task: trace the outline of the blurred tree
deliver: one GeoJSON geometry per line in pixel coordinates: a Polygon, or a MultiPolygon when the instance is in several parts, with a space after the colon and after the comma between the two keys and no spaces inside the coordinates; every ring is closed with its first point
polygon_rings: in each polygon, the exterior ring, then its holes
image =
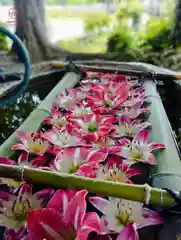
{"type": "Polygon", "coordinates": [[[133,28],[137,31],[138,30],[140,21],[141,15],[144,9],[143,6],[139,0],[128,0],[120,3],[120,1],[117,1],[116,6],[117,11],[116,16],[118,20],[118,25],[122,24],[127,25],[130,19],[132,20],[132,24],[133,28]]]}
{"type": "Polygon", "coordinates": [[[175,21],[172,37],[173,47],[176,48],[178,44],[181,44],[181,0],[177,0],[177,3],[175,9],[175,21]]]}
{"type": "MultiPolygon", "coordinates": [[[[46,34],[46,27],[44,23],[44,15],[45,11],[44,6],[44,0],[30,0],[26,1],[22,0],[14,0],[14,4],[17,12],[16,17],[16,34],[20,37],[22,41],[24,41],[26,46],[29,51],[30,57],[32,62],[36,62],[57,58],[63,58],[67,56],[67,52],[64,50],[58,47],[53,45],[49,42],[48,37],[46,34]]],[[[21,55],[20,57],[19,55],[20,59],[21,61],[21,55]]],[[[15,48],[15,46],[12,47],[15,48]]]]}

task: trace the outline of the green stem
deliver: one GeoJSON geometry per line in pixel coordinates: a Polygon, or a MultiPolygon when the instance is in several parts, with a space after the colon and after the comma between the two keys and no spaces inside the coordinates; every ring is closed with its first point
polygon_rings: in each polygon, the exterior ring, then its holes
{"type": "Polygon", "coordinates": [[[108,196],[116,197],[131,200],[137,201],[145,203],[145,199],[149,196],[149,203],[155,205],[164,207],[168,207],[174,204],[174,199],[164,190],[156,188],[152,188],[147,185],[134,185],[128,184],[118,183],[87,178],[74,175],[66,174],[61,174],[53,172],[36,169],[24,168],[17,166],[0,165],[0,176],[5,178],[9,178],[20,181],[24,180],[25,182],[29,183],[38,184],[42,184],[49,187],[57,188],[86,189],[91,193],[102,194],[108,196]]]}

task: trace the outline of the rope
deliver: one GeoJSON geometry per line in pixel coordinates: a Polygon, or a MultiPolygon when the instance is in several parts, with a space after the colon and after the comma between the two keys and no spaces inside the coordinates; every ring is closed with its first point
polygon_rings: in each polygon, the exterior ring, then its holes
{"type": "Polygon", "coordinates": [[[4,100],[0,100],[0,107],[6,107],[14,102],[24,91],[27,87],[29,83],[30,75],[30,61],[28,52],[25,47],[21,40],[14,34],[9,31],[5,28],[4,27],[0,27],[0,33],[2,33],[6,35],[15,43],[16,43],[17,47],[22,55],[22,58],[24,63],[25,71],[23,81],[19,89],[16,93],[15,95],[9,97],[9,99],[4,100]]]}

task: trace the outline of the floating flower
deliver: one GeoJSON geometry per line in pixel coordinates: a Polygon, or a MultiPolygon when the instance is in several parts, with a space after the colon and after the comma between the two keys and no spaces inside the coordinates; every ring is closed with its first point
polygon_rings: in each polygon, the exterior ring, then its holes
{"type": "Polygon", "coordinates": [[[16,132],[16,134],[20,139],[21,143],[16,144],[10,149],[15,150],[20,150],[24,151],[28,153],[32,153],[41,156],[43,156],[48,149],[49,147],[49,142],[43,139],[42,138],[40,134],[36,133],[30,133],[24,132],[18,131],[20,132],[16,132]]]}
{"type": "Polygon", "coordinates": [[[123,102],[128,98],[129,90],[129,86],[127,82],[121,84],[117,90],[113,95],[108,92],[106,86],[104,90],[102,88],[101,90],[99,89],[94,88],[91,92],[94,92],[95,96],[87,96],[86,98],[89,105],[90,106],[91,106],[94,112],[99,113],[112,113],[112,110],[120,107],[123,102]]]}
{"type": "Polygon", "coordinates": [[[109,134],[113,128],[113,127],[112,123],[116,121],[115,117],[111,116],[103,116],[96,114],[91,114],[89,115],[82,117],[84,118],[75,119],[71,119],[71,121],[75,128],[78,134],[83,138],[89,141],[96,141],[101,137],[109,134]]]}
{"type": "Polygon", "coordinates": [[[14,229],[21,228],[25,227],[25,224],[28,213],[31,209],[40,209],[43,205],[44,207],[44,202],[47,197],[51,195],[52,191],[51,189],[45,189],[32,195],[31,188],[29,185],[25,184],[23,185],[22,185],[17,196],[11,193],[5,192],[0,192],[1,206],[0,222],[0,226],[2,226],[6,227],[10,229],[14,229]]]}
{"type": "Polygon", "coordinates": [[[84,104],[80,104],[78,105],[77,105],[70,109],[71,115],[73,117],[83,117],[89,114],[93,114],[93,112],[91,108],[91,107],[83,105],[84,104]]]}
{"type": "Polygon", "coordinates": [[[93,168],[97,167],[99,164],[99,162],[101,162],[105,161],[107,154],[102,151],[98,150],[93,150],[86,148],[82,147],[78,147],[76,148],[66,148],[61,151],[56,157],[53,164],[52,168],[59,172],[64,173],[75,174],[87,176],[92,175],[93,168]]]}
{"type": "Polygon", "coordinates": [[[50,124],[54,126],[58,129],[62,129],[61,130],[66,128],[66,126],[68,123],[67,117],[60,112],[60,111],[55,108],[52,108],[51,111],[51,116],[45,119],[44,122],[45,123],[50,124]]]}
{"type": "Polygon", "coordinates": [[[66,147],[75,146],[80,142],[78,138],[74,136],[73,136],[65,130],[64,131],[60,131],[57,129],[53,127],[52,130],[53,131],[49,131],[42,134],[42,137],[50,142],[61,149],[62,148],[66,147]]]}
{"type": "Polygon", "coordinates": [[[96,170],[95,175],[96,173],[96,178],[103,180],[116,182],[125,183],[134,183],[129,179],[132,177],[136,175],[140,174],[140,172],[134,169],[131,169],[130,165],[129,165],[123,161],[122,161],[116,156],[111,156],[113,157],[109,157],[108,160],[105,165],[100,165],[100,167],[96,170]]]}
{"type": "Polygon", "coordinates": [[[101,212],[103,213],[103,218],[106,223],[105,229],[106,227],[108,231],[109,232],[113,232],[120,233],[124,228],[126,226],[131,223],[135,223],[137,228],[142,228],[148,226],[154,225],[158,225],[163,223],[163,219],[161,217],[158,213],[151,210],[145,209],[143,208],[143,204],[139,202],[126,200],[124,199],[113,198],[109,198],[109,200],[104,199],[100,197],[90,197],[89,199],[92,204],[101,212]]]}
{"type": "Polygon", "coordinates": [[[66,90],[58,95],[57,99],[54,104],[54,107],[63,109],[67,110],[66,109],[74,105],[83,98],[85,97],[80,94],[82,93],[76,90],[78,89],[72,88],[70,89],[66,90]]]}
{"type": "Polygon", "coordinates": [[[149,112],[151,111],[147,108],[143,108],[142,106],[143,102],[142,100],[138,102],[137,102],[133,105],[130,107],[122,107],[121,109],[117,110],[114,111],[115,114],[120,117],[121,116],[123,115],[128,117],[132,119],[135,119],[141,115],[146,113],[147,114],[151,113],[149,112]]]}
{"type": "Polygon", "coordinates": [[[132,141],[128,140],[126,140],[120,148],[120,151],[116,153],[115,154],[120,156],[126,159],[127,163],[131,163],[130,164],[141,162],[143,163],[154,164],[152,165],[156,164],[156,160],[152,152],[155,150],[159,149],[163,149],[166,147],[162,144],[158,143],[148,143],[149,133],[149,131],[145,130],[143,130],[138,133],[132,141]]]}
{"type": "Polygon", "coordinates": [[[117,138],[125,136],[132,137],[133,137],[141,131],[151,126],[152,125],[148,122],[142,122],[140,121],[142,120],[138,119],[133,120],[127,116],[121,116],[118,120],[118,124],[115,128],[115,130],[112,134],[113,137],[117,138]]]}
{"type": "Polygon", "coordinates": [[[87,194],[86,190],[79,191],[72,195],[71,191],[66,191],[58,190],[48,204],[47,208],[44,208],[39,210],[31,211],[28,216],[27,221],[27,227],[30,240],[50,239],[75,240],[87,240],[88,236],[90,232],[100,233],[100,220],[97,214],[92,212],[86,213],[86,201],[85,199],[87,194]]]}

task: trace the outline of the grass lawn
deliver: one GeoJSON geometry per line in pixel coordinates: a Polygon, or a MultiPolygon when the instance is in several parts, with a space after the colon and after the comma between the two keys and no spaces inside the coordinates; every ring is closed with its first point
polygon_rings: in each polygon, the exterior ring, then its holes
{"type": "Polygon", "coordinates": [[[89,10],[91,11],[85,10],[87,11],[79,9],[75,10],[69,9],[60,9],[56,8],[58,9],[47,9],[46,12],[46,17],[47,19],[52,18],[56,19],[61,18],[82,18],[84,20],[90,18],[96,18],[100,16],[100,14],[105,14],[105,12],[104,11],[96,10],[98,11],[93,10],[95,11],[89,10]]]}
{"type": "Polygon", "coordinates": [[[101,36],[96,38],[91,41],[86,41],[82,38],[76,38],[72,40],[66,40],[57,42],[57,45],[65,49],[75,53],[105,53],[106,51],[106,38],[105,36],[101,36]]]}

